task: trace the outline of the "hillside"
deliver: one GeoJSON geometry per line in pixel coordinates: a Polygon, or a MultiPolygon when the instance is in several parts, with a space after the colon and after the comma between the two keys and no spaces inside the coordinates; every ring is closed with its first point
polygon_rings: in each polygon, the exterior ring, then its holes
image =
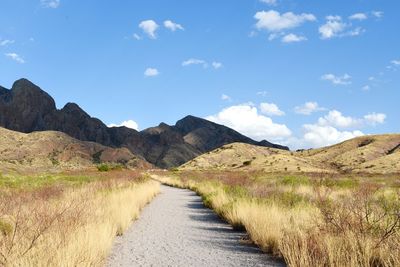
{"type": "Polygon", "coordinates": [[[391,135],[374,135],[355,138],[336,145],[318,149],[314,149],[292,152],[239,143],[230,144],[200,156],[185,164],[180,167],[181,170],[202,170],[213,169],[227,170],[231,169],[246,170],[256,170],[270,172],[299,172],[354,173],[387,174],[400,173],[400,134],[393,134],[391,135]]]}
{"type": "Polygon", "coordinates": [[[61,109],[57,109],[53,98],[39,87],[25,79],[20,79],[14,83],[11,89],[0,87],[0,126],[8,129],[25,133],[50,130],[63,132],[79,140],[96,142],[106,146],[127,148],[133,153],[141,156],[158,167],[167,168],[178,166],[204,153],[233,142],[239,142],[288,150],[287,147],[273,144],[265,140],[257,142],[225,126],[192,116],[188,116],[179,121],[173,126],[162,123],[158,126],[147,129],[140,132],[124,127],[117,127],[109,128],[100,120],[89,115],[75,103],[68,103],[61,109]]]}
{"type": "Polygon", "coordinates": [[[43,132],[35,132],[28,134],[22,133],[0,128],[0,171],[11,170],[22,171],[20,170],[30,171],[28,170],[36,171],[59,170],[67,169],[70,170],[92,167],[99,163],[119,163],[131,167],[151,167],[148,163],[131,153],[128,149],[124,148],[117,149],[104,146],[96,143],[80,141],[60,132],[49,131],[43,132]]]}

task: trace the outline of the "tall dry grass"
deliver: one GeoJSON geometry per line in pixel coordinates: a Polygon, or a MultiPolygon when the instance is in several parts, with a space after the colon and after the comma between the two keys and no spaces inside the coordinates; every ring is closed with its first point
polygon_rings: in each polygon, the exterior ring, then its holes
{"type": "Polygon", "coordinates": [[[245,229],[253,242],[265,251],[283,259],[290,266],[400,266],[400,195],[398,189],[370,183],[355,184],[347,179],[315,180],[298,177],[270,177],[264,180],[247,173],[243,175],[236,173],[187,173],[158,178],[161,182],[172,185],[193,190],[203,197],[204,203],[215,211],[234,227],[245,229]]]}
{"type": "Polygon", "coordinates": [[[68,187],[61,185],[54,185],[36,190],[17,190],[1,189],[0,194],[0,266],[98,266],[102,265],[111,248],[115,236],[123,233],[132,221],[138,217],[141,209],[159,192],[159,183],[151,180],[138,177],[133,178],[127,177],[110,178],[88,183],[83,186],[68,187]]]}

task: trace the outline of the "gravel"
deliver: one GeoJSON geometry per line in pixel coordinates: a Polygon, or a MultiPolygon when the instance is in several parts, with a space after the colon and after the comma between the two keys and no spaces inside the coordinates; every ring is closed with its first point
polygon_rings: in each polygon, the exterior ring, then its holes
{"type": "Polygon", "coordinates": [[[212,211],[204,206],[200,197],[192,191],[162,186],[162,193],[151,202],[142,212],[140,219],[133,223],[123,236],[117,237],[110,256],[107,260],[107,266],[215,266],[285,266],[275,261],[268,255],[261,252],[257,247],[239,241],[246,236],[243,232],[234,231],[230,225],[224,222],[212,211]]]}

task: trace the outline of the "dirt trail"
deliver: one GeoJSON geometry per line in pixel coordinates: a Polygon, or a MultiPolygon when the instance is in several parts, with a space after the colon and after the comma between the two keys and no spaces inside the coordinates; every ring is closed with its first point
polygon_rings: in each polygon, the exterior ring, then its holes
{"type": "Polygon", "coordinates": [[[231,226],[222,221],[215,213],[204,207],[200,197],[192,191],[162,186],[162,193],[144,209],[139,220],[134,223],[122,237],[118,237],[115,243],[111,254],[107,261],[107,266],[204,266],[208,267],[215,266],[283,266],[273,261],[268,255],[264,254],[256,247],[244,244],[238,241],[243,237],[244,233],[232,230],[231,226]]]}

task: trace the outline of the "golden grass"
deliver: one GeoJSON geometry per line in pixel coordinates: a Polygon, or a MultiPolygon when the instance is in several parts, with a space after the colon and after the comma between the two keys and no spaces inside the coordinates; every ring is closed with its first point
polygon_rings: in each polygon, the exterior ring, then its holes
{"type": "Polygon", "coordinates": [[[203,197],[204,203],[211,208],[234,227],[245,229],[253,242],[265,251],[283,259],[290,266],[400,266],[400,195],[397,188],[382,188],[366,183],[356,187],[345,180],[329,181],[330,186],[312,184],[301,178],[271,178],[266,181],[236,174],[212,173],[213,177],[206,173],[184,173],[156,178],[163,183],[193,190],[203,197]]]}
{"type": "Polygon", "coordinates": [[[79,187],[59,187],[55,185],[40,190],[16,192],[12,191],[4,191],[0,192],[0,253],[0,266],[101,266],[110,250],[116,235],[120,235],[125,231],[132,221],[138,217],[141,209],[159,192],[159,183],[151,180],[138,178],[132,179],[110,179],[94,182],[79,187]]]}

